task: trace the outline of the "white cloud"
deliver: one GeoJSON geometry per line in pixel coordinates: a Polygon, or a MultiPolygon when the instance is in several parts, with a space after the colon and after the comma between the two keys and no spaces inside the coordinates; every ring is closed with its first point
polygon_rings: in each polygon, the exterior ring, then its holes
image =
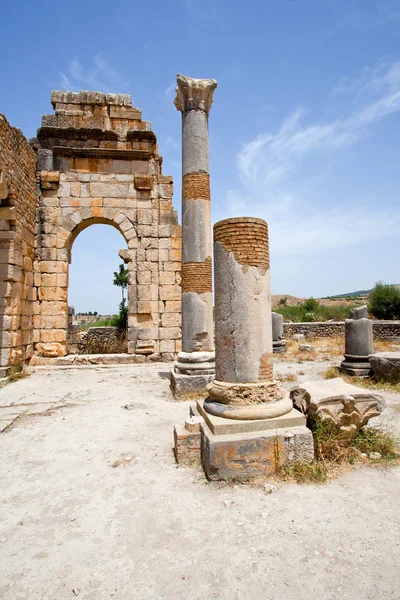
{"type": "Polygon", "coordinates": [[[340,160],[340,149],[354,145],[371,133],[372,126],[391,114],[400,112],[400,61],[389,65],[381,62],[375,69],[366,69],[357,80],[343,79],[335,90],[336,94],[349,97],[347,104],[348,114],[336,120],[325,122],[310,122],[309,116],[304,109],[298,108],[286,117],[276,133],[262,133],[243,145],[237,157],[238,175],[244,190],[230,190],[225,198],[224,209],[231,216],[249,214],[266,219],[270,223],[271,245],[274,253],[281,256],[296,253],[314,252],[319,249],[347,246],[397,235],[400,227],[400,215],[397,207],[383,206],[373,198],[353,199],[351,204],[336,210],[321,203],[322,196],[327,195],[326,182],[322,180],[333,161],[340,160]]]}
{"type": "Polygon", "coordinates": [[[127,85],[121,75],[112,67],[107,58],[100,54],[93,57],[93,66],[85,67],[76,59],[69,61],[68,70],[67,74],[60,72],[61,88],[70,91],[78,91],[82,89],[88,89],[93,91],[110,92],[116,92],[123,91],[127,85]]]}
{"type": "Polygon", "coordinates": [[[164,91],[164,93],[167,97],[168,96],[172,93],[171,92],[175,91],[176,85],[176,83],[173,83],[167,87],[164,91]]]}

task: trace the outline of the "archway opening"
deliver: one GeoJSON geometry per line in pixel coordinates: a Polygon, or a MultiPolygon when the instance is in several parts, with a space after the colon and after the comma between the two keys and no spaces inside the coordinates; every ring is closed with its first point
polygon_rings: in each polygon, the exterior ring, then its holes
{"type": "Polygon", "coordinates": [[[68,333],[67,352],[73,354],[120,353],[127,352],[127,338],[126,331],[128,307],[128,273],[127,266],[119,255],[120,251],[128,248],[125,239],[117,229],[107,224],[91,223],[86,227],[82,228],[72,236],[70,248],[69,282],[68,289],[68,333]]]}

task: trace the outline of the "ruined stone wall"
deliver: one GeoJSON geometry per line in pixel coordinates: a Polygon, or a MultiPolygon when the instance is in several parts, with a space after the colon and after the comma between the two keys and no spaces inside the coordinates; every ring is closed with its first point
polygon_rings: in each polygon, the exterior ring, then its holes
{"type": "Polygon", "coordinates": [[[33,269],[35,234],[35,222],[38,199],[36,191],[36,155],[19,129],[10,126],[4,116],[0,114],[0,316],[0,367],[20,364],[30,359],[33,353],[33,332],[36,292],[33,286],[33,269]]]}
{"type": "Polygon", "coordinates": [[[128,352],[156,358],[171,359],[180,349],[181,330],[180,311],[181,232],[172,203],[172,178],[161,173],[162,162],[150,123],[141,119],[141,110],[132,107],[130,96],[117,94],[53,92],[52,99],[55,115],[44,115],[35,145],[38,150],[41,192],[36,241],[37,274],[35,280],[40,308],[40,321],[35,329],[34,336],[37,353],[44,355],[65,354],[67,350],[67,319],[68,265],[73,257],[73,242],[81,231],[92,224],[101,223],[115,226],[125,239],[126,247],[119,252],[128,269],[128,352]]]}
{"type": "Polygon", "coordinates": [[[127,352],[127,337],[125,331],[121,331],[118,327],[108,326],[102,327],[91,327],[85,332],[80,332],[69,336],[68,349],[68,354],[118,354],[127,352]]]}
{"type": "MultiPolygon", "coordinates": [[[[303,334],[309,339],[320,337],[330,337],[339,335],[344,336],[345,326],[345,322],[311,322],[307,323],[283,323],[284,338],[290,339],[295,334],[303,334]]],[[[383,340],[400,337],[400,321],[373,321],[373,335],[375,340],[383,340]]]]}

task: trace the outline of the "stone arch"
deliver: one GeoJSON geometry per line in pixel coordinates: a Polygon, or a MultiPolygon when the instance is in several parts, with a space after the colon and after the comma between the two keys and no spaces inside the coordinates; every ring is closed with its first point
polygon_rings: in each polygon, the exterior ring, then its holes
{"type": "Polygon", "coordinates": [[[156,139],[149,122],[141,120],[141,110],[132,107],[130,96],[82,92],[78,94],[53,91],[52,98],[55,115],[44,116],[37,140],[40,194],[36,234],[36,281],[38,304],[37,329],[34,333],[35,350],[41,354],[41,343],[59,344],[52,350],[62,354],[66,352],[68,269],[72,245],[80,231],[93,224],[108,224],[118,229],[126,241],[127,247],[120,255],[128,267],[128,353],[140,355],[140,360],[161,358],[169,361],[181,350],[180,304],[181,232],[172,203],[172,178],[162,174],[156,139]]]}
{"type": "Polygon", "coordinates": [[[69,258],[74,241],[77,236],[84,230],[90,226],[96,224],[104,224],[109,225],[117,229],[124,239],[128,248],[130,240],[137,240],[137,232],[134,223],[120,211],[114,210],[105,215],[94,208],[89,208],[89,210],[82,209],[78,209],[62,220],[59,231],[60,239],[64,240],[64,247],[68,252],[69,258]]]}

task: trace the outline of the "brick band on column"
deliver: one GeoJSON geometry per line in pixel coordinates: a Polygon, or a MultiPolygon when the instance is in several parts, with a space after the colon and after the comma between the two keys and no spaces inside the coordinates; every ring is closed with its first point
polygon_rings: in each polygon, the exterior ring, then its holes
{"type": "Polygon", "coordinates": [[[182,263],[181,276],[181,284],[182,292],[193,292],[197,293],[210,292],[212,291],[212,267],[211,256],[203,262],[198,262],[182,263]]]}
{"type": "Polygon", "coordinates": [[[269,245],[268,226],[266,222],[260,219],[252,218],[241,218],[239,217],[220,221],[214,225],[214,242],[220,242],[226,251],[234,253],[236,261],[241,264],[269,269],[270,265],[269,252],[269,245]]]}
{"type": "Polygon", "coordinates": [[[260,364],[259,375],[258,381],[269,381],[273,380],[273,353],[265,353],[261,358],[260,364]]]}
{"type": "Polygon", "coordinates": [[[204,173],[190,173],[183,176],[182,181],[182,197],[184,200],[197,199],[201,199],[210,200],[210,178],[208,174],[204,173]]]}

